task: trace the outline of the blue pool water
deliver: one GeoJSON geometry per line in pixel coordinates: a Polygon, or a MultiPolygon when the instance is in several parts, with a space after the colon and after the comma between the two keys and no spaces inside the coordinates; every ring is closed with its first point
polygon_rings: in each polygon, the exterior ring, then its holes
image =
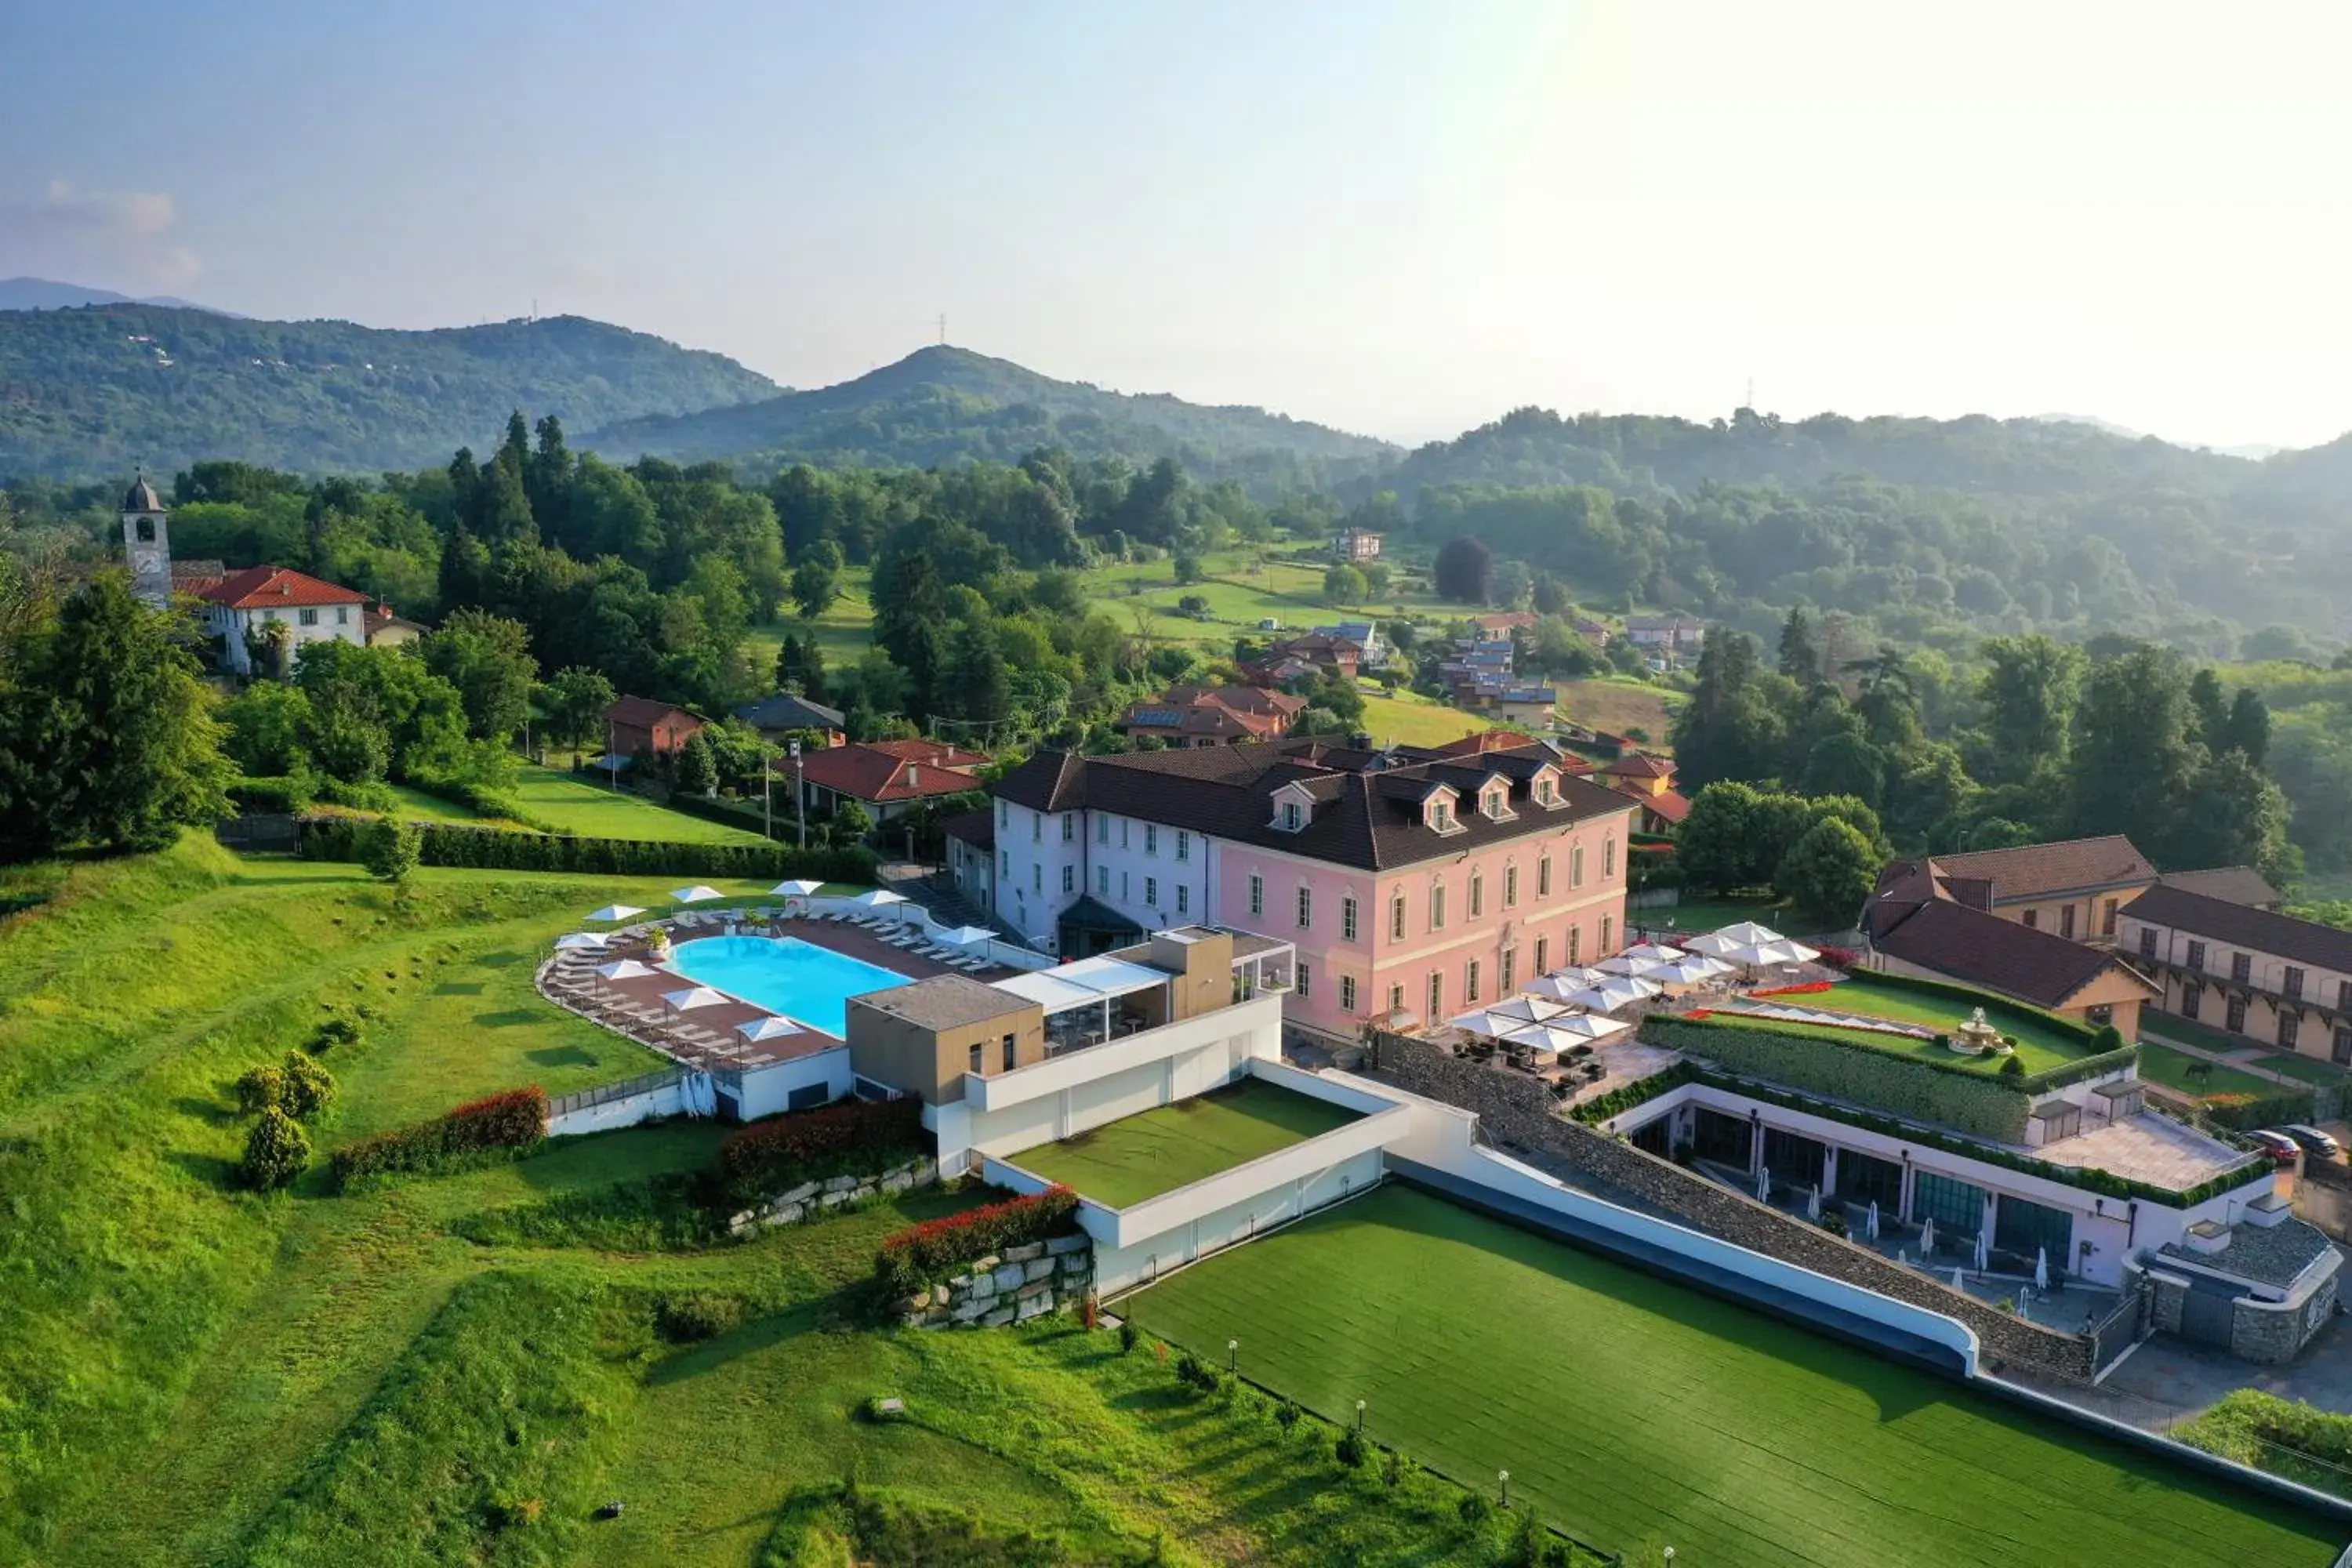
{"type": "Polygon", "coordinates": [[[905,985],[908,977],[794,938],[725,936],[699,939],[677,944],[670,966],[679,974],[839,1037],[845,1034],[845,1002],[848,997],[905,985]]]}

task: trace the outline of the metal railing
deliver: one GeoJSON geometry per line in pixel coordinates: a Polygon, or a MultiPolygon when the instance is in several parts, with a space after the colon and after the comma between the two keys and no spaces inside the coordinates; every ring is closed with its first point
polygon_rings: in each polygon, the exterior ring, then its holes
{"type": "Polygon", "coordinates": [[[642,1094],[654,1092],[681,1082],[687,1075],[683,1068],[673,1068],[643,1075],[636,1078],[549,1098],[550,1117],[561,1116],[642,1094]]]}

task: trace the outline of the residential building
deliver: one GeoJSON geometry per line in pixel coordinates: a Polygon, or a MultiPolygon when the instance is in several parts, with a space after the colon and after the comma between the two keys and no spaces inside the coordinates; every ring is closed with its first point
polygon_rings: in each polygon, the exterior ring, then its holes
{"type": "Polygon", "coordinates": [[[635,696],[621,696],[604,710],[607,756],[626,759],[641,755],[659,757],[672,755],[703,728],[703,721],[675,704],[635,696]]]}
{"type": "Polygon", "coordinates": [[[396,615],[391,605],[379,600],[376,604],[367,606],[364,617],[364,634],[366,645],[370,647],[397,647],[414,642],[425,635],[428,629],[421,624],[396,615]]]}
{"type": "Polygon", "coordinates": [[[1231,685],[1215,688],[1172,686],[1157,700],[1130,706],[1117,726],[1132,738],[1153,737],[1174,746],[1214,746],[1285,736],[1307,705],[1305,699],[1285,692],[1255,686],[1231,685]]]}
{"type": "Polygon", "coordinates": [[[254,643],[277,634],[270,628],[283,626],[292,658],[305,646],[330,641],[366,647],[366,595],[298,572],[266,565],[247,568],[216,579],[176,579],[205,604],[204,624],[208,633],[222,639],[223,660],[230,669],[242,675],[252,672],[254,643]]]}
{"type": "Polygon", "coordinates": [[[1639,751],[1631,751],[1597,771],[1601,783],[1643,803],[1636,825],[1639,831],[1658,835],[1671,834],[1688,816],[1691,801],[1674,788],[1675,767],[1671,760],[1639,751]]]}
{"type": "Polygon", "coordinates": [[[1289,1011],[1294,1021],[1349,1034],[1368,1019],[1441,1017],[1507,994],[1546,970],[1594,962],[1622,945],[1627,841],[1636,803],[1575,775],[1540,742],[1454,756],[1413,747],[1383,752],[1298,740],[1096,758],[1043,752],[995,785],[996,915],[1035,946],[1069,954],[1101,951],[1175,921],[1205,921],[1294,943],[1300,968],[1289,1011]]]}
{"type": "Polygon", "coordinates": [[[1306,636],[1276,641],[1272,645],[1266,663],[1276,666],[1288,659],[1300,659],[1321,672],[1353,679],[1359,671],[1364,654],[1363,647],[1357,642],[1322,633],[1311,633],[1306,636]]]}
{"type": "Polygon", "coordinates": [[[2158,885],[2262,910],[2276,910],[2284,901],[2280,892],[2252,867],[2235,866],[2192,871],[2166,873],[2158,877],[2158,885]]]}
{"type": "Polygon", "coordinates": [[[804,736],[813,731],[821,736],[820,746],[835,748],[845,743],[845,715],[837,710],[792,693],[779,692],[734,710],[735,716],[751,725],[765,739],[779,745],[792,736],[804,736]]]}
{"type": "Polygon", "coordinates": [[[994,910],[994,812],[982,807],[945,818],[941,825],[946,845],[948,875],[960,895],[984,913],[994,910]]]}
{"type": "Polygon", "coordinates": [[[1909,912],[1866,933],[1868,966],[1888,972],[1947,980],[2005,995],[2094,1027],[2113,1025],[2128,1043],[2138,1039],[2142,1005],[2158,1000],[2158,989],[2108,949],[2080,942],[1949,900],[1933,900],[1906,907],[1909,912]]]}
{"type": "Polygon", "coordinates": [[[2118,951],[2155,980],[2161,992],[2152,1005],[2178,1016],[2300,1055],[2352,1066],[2352,932],[2179,886],[2169,876],[2123,910],[2118,951]]]}
{"type": "Polygon", "coordinates": [[[1360,527],[1349,526],[1339,531],[1333,537],[1332,547],[1335,557],[1341,562],[1360,563],[1379,559],[1382,552],[1383,537],[1380,532],[1360,527]]]}
{"type": "Polygon", "coordinates": [[[1360,650],[1359,665],[1366,668],[1376,668],[1386,662],[1391,650],[1383,639],[1377,624],[1369,620],[1349,620],[1312,628],[1313,634],[1355,644],[1360,650]]]}
{"type": "Polygon", "coordinates": [[[1609,626],[1603,623],[1589,618],[1578,618],[1571,624],[1576,634],[1597,648],[1606,648],[1613,634],[1609,626]]]}
{"type": "Polygon", "coordinates": [[[798,778],[803,813],[828,814],[845,801],[855,800],[864,806],[877,826],[894,819],[921,802],[980,790],[983,784],[972,770],[987,763],[986,756],[941,742],[918,739],[852,743],[805,753],[796,762],[780,758],[770,764],[779,774],[798,778]]]}
{"type": "Polygon", "coordinates": [[[1696,651],[1702,640],[1704,630],[1701,623],[1682,615],[1630,616],[1626,619],[1626,638],[1637,647],[1675,654],[1696,651]]]}
{"type": "Polygon", "coordinates": [[[1474,617],[1472,624],[1479,639],[1484,641],[1509,643],[1515,631],[1536,626],[1539,617],[1532,611],[1517,611],[1494,613],[1474,617]]]}
{"type": "Polygon", "coordinates": [[[1953,901],[2072,941],[2099,943],[2116,941],[2119,912],[2158,882],[2156,869],[2126,837],[2116,835],[1933,857],[1891,863],[1881,874],[1863,924],[1866,933],[1881,922],[1900,922],[1916,905],[1929,901],[1953,901]]]}

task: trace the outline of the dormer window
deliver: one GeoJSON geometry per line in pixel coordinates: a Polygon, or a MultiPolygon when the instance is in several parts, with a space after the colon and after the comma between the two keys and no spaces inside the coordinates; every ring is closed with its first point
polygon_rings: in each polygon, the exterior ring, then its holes
{"type": "Polygon", "coordinates": [[[1441,833],[1452,831],[1454,827],[1451,802],[1442,797],[1432,801],[1429,810],[1429,824],[1435,830],[1441,833]]]}
{"type": "Polygon", "coordinates": [[[1538,776],[1533,784],[1534,797],[1538,805],[1550,808],[1559,804],[1556,780],[1549,772],[1538,776]]]}
{"type": "Polygon", "coordinates": [[[1281,809],[1281,825],[1284,831],[1295,833],[1300,830],[1303,825],[1303,815],[1300,806],[1296,801],[1283,803],[1281,809]]]}

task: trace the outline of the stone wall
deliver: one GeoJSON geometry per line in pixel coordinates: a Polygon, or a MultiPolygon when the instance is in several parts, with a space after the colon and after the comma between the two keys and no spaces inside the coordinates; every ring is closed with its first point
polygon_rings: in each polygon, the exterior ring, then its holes
{"type": "Polygon", "coordinates": [[[1402,1089],[1478,1113],[1486,1137],[1508,1152],[1534,1155],[1536,1163],[1559,1163],[1680,1222],[1737,1246],[1961,1321],[1978,1335],[1983,1359],[2086,1381],[2094,1373],[2092,1341],[2034,1325],[1937,1282],[1924,1275],[1662,1159],[1556,1115],[1551,1096],[1538,1080],[1462,1059],[1425,1041],[1384,1033],[1377,1036],[1368,1074],[1402,1089]]]}
{"type": "Polygon", "coordinates": [[[739,1236],[761,1229],[799,1223],[851,1204],[936,1184],[940,1179],[937,1162],[928,1157],[919,1157],[879,1173],[807,1181],[766,1202],[730,1215],[730,1231],[739,1236]]]}
{"type": "Polygon", "coordinates": [[[1008,1247],[1003,1253],[973,1260],[946,1280],[934,1283],[902,1302],[902,1324],[912,1328],[999,1327],[1076,1307],[1091,1289],[1093,1272],[1092,1242],[1079,1233],[1008,1247]]]}

